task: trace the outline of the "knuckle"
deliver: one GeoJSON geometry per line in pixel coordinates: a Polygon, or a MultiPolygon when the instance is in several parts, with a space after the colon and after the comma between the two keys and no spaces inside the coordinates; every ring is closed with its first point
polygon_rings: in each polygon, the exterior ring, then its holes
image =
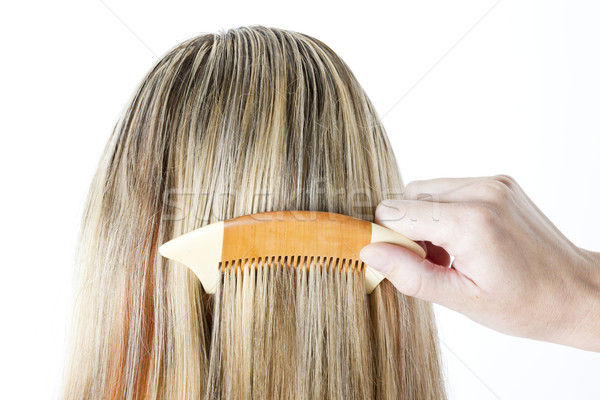
{"type": "Polygon", "coordinates": [[[511,187],[517,183],[516,179],[509,175],[505,174],[498,174],[500,175],[496,175],[495,178],[506,185],[506,186],[511,187]]]}
{"type": "Polygon", "coordinates": [[[495,179],[503,184],[508,188],[512,188],[517,185],[516,181],[512,176],[505,174],[499,174],[494,177],[495,179]]]}
{"type": "Polygon", "coordinates": [[[510,190],[508,186],[502,182],[496,179],[489,180],[484,180],[481,184],[486,193],[486,197],[492,202],[503,202],[510,194],[510,190]]]}

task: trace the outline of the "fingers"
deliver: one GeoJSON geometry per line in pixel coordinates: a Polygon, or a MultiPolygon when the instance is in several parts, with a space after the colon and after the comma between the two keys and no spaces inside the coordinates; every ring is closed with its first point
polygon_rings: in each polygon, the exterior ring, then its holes
{"type": "Polygon", "coordinates": [[[407,295],[434,302],[455,309],[460,304],[465,289],[463,280],[456,270],[432,263],[430,260],[422,258],[418,255],[403,247],[387,243],[375,243],[364,247],[360,255],[361,260],[371,267],[379,271],[401,292],[407,295]]]}
{"type": "Polygon", "coordinates": [[[435,202],[459,202],[488,201],[492,202],[505,195],[511,190],[517,190],[518,186],[517,182],[510,175],[496,175],[487,177],[455,178],[442,178],[427,180],[419,180],[411,182],[405,187],[404,196],[404,200],[417,200],[435,202]]]}
{"type": "Polygon", "coordinates": [[[404,195],[404,199],[409,200],[426,200],[432,196],[435,197],[451,191],[457,190],[465,186],[487,178],[488,177],[468,177],[466,178],[438,178],[426,180],[416,180],[409,183],[405,186],[404,195]]]}
{"type": "Polygon", "coordinates": [[[377,207],[375,215],[375,222],[402,234],[415,241],[428,241],[437,247],[431,250],[437,254],[441,254],[437,248],[441,247],[447,252],[455,256],[461,253],[460,245],[464,237],[469,234],[467,225],[469,221],[469,210],[457,203],[443,203],[414,200],[385,200],[377,207]]]}
{"type": "Polygon", "coordinates": [[[489,177],[459,178],[444,178],[411,182],[406,187],[404,200],[386,200],[380,203],[376,210],[375,221],[416,241],[428,241],[435,246],[428,250],[428,259],[439,265],[446,265],[449,261],[449,253],[455,256],[463,253],[462,245],[488,219],[491,210],[496,210],[503,207],[513,209],[519,198],[520,190],[515,180],[507,175],[496,175],[489,177]],[[410,198],[420,198],[415,200],[410,198]]]}

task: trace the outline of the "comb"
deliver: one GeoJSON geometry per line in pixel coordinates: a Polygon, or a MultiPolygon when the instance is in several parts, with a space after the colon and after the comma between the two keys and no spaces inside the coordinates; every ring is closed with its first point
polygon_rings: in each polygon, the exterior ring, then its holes
{"type": "Polygon", "coordinates": [[[309,211],[273,211],[242,216],[210,224],[177,237],[161,245],[158,250],[162,256],[181,263],[191,269],[200,280],[206,293],[215,293],[219,278],[219,273],[238,265],[255,261],[257,265],[267,265],[271,262],[282,261],[294,267],[305,264],[309,266],[312,260],[328,262],[333,262],[342,268],[364,268],[366,289],[367,293],[371,293],[378,284],[384,279],[383,275],[363,263],[359,258],[360,250],[369,243],[386,242],[402,246],[425,258],[426,253],[420,245],[404,236],[387,228],[367,221],[336,213],[309,211]]]}

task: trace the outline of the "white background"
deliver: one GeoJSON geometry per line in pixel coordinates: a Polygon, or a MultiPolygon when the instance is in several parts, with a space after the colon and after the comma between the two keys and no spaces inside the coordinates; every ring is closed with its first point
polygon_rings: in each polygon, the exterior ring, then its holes
{"type": "MultiPolygon", "coordinates": [[[[405,183],[416,179],[511,174],[539,207],[577,246],[600,252],[600,213],[598,209],[600,174],[600,4],[594,1],[517,1],[513,0],[353,2],[304,1],[293,4],[260,1],[184,2],[94,0],[65,2],[3,2],[0,11],[1,69],[0,80],[1,132],[0,163],[2,194],[0,305],[2,316],[0,348],[0,399],[36,399],[56,397],[70,307],[73,251],[85,194],[110,131],[138,83],[161,55],[185,39],[200,33],[244,25],[259,24],[303,32],[324,41],[349,64],[380,113],[393,143],[405,183]]],[[[600,399],[600,354],[498,334],[446,309],[436,306],[451,399],[600,399]]]]}

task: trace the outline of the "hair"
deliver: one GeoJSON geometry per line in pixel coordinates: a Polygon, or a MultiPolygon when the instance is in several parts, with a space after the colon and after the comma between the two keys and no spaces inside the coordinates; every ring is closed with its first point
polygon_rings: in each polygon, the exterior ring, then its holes
{"type": "Polygon", "coordinates": [[[293,269],[283,263],[221,272],[216,294],[205,294],[197,277],[186,267],[157,254],[161,243],[212,222],[258,212],[282,210],[310,210],[340,213],[372,221],[376,205],[385,198],[402,198],[403,184],[394,155],[375,109],[345,62],[321,41],[301,33],[256,25],[194,36],[173,48],[145,76],[116,124],[102,156],[88,192],[77,245],[77,283],[71,339],[61,396],[68,399],[185,399],[312,398],[443,399],[445,394],[432,304],[401,294],[385,279],[369,296],[365,293],[364,271],[308,266],[293,269]]]}

